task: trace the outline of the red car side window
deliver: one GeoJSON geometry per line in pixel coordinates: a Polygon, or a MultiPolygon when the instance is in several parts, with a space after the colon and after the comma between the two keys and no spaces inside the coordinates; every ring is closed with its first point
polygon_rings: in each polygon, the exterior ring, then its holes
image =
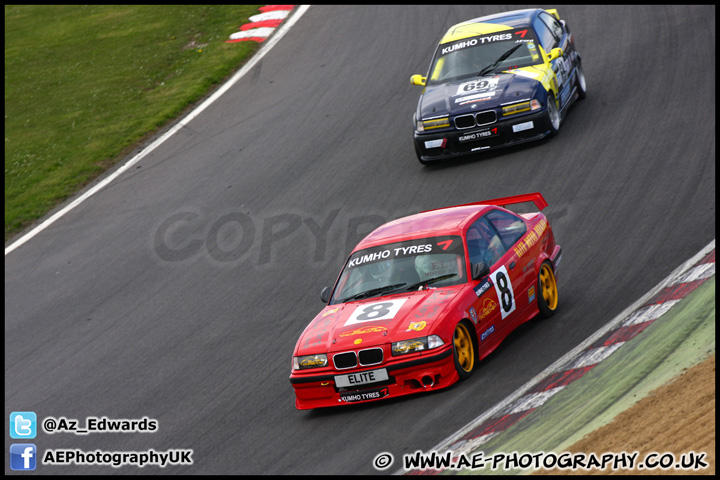
{"type": "Polygon", "coordinates": [[[518,216],[498,210],[493,210],[485,216],[496,229],[505,246],[509,248],[513,245],[526,233],[527,229],[525,222],[518,216]]]}

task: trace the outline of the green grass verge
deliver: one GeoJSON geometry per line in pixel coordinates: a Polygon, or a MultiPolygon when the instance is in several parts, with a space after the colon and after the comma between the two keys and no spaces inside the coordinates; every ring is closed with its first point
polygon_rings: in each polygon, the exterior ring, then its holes
{"type": "MultiPolygon", "coordinates": [[[[482,451],[486,460],[494,453],[524,453],[553,452],[560,453],[592,431],[604,425],[652,391],[679,375],[682,371],[699,363],[715,352],[715,277],[713,276],[687,297],[676,304],[663,316],[579,379],[555,395],[529,415],[481,446],[475,453],[482,451]]],[[[532,470],[493,471],[489,469],[457,472],[449,471],[443,473],[480,474],[503,474],[532,473],[532,470]]]]}
{"type": "Polygon", "coordinates": [[[5,5],[5,240],[25,228],[122,158],[132,147],[180,115],[187,107],[200,99],[241,65],[259,46],[254,42],[225,43],[229,36],[257,12],[260,5],[112,5],[69,6],[5,5]]]}

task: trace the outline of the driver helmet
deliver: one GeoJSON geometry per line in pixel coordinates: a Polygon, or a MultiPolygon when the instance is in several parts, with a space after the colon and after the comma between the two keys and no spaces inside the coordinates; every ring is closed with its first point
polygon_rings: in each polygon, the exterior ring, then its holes
{"type": "Polygon", "coordinates": [[[376,280],[380,278],[388,270],[391,265],[391,261],[387,260],[368,265],[368,270],[371,276],[376,280]]]}
{"type": "Polygon", "coordinates": [[[425,280],[430,279],[433,268],[433,262],[429,255],[420,255],[415,258],[415,268],[421,280],[425,280]]]}

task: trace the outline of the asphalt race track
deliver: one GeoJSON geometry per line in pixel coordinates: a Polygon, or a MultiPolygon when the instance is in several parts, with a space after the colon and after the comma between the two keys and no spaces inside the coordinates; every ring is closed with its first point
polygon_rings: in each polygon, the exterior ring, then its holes
{"type": "MultiPolygon", "coordinates": [[[[157,419],[157,433],[40,434],[34,442],[41,453],[50,448],[114,451],[194,449],[192,467],[38,466],[37,473],[88,474],[374,474],[374,455],[387,451],[395,455],[394,473],[402,454],[428,450],[504,398],[610,320],[715,237],[715,6],[556,7],[573,31],[587,79],[589,96],[571,109],[556,139],[430,167],[420,166],[413,151],[411,118],[421,89],[409,85],[410,75],[426,72],[435,44],[451,24],[515,7],[503,6],[321,6],[313,6],[248,75],[190,124],[128,172],[5,258],[5,422],[11,411],[36,411],[38,418],[157,419]],[[553,319],[526,323],[480,365],[471,379],[437,393],[321,411],[296,411],[289,376],[292,349],[300,333],[321,307],[320,288],[333,283],[350,249],[363,235],[382,222],[427,209],[539,190],[550,204],[546,211],[564,255],[559,272],[560,307],[553,319]]],[[[6,474],[10,438],[6,435],[6,474]]]]}

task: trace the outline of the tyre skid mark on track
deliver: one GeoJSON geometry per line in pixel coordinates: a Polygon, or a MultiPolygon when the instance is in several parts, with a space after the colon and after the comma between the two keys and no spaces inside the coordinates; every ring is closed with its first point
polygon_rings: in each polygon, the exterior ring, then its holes
{"type": "MultiPolygon", "coordinates": [[[[577,352],[569,359],[565,359],[558,368],[551,367],[541,375],[541,381],[531,381],[528,388],[523,387],[524,392],[516,399],[498,407],[480,417],[433,449],[439,452],[450,450],[456,454],[452,459],[456,462],[461,454],[469,454],[498,434],[513,425],[536,409],[557,393],[592,369],[624,344],[661,317],[673,306],[708,279],[715,275],[715,248],[714,241],[702,251],[711,250],[708,254],[700,253],[700,260],[691,260],[677,270],[682,270],[679,274],[673,273],[661,284],[659,293],[650,294],[650,300],[644,301],[628,315],[621,314],[620,318],[625,318],[607,332],[594,334],[600,339],[594,339],[590,346],[577,352]]],[[[442,470],[412,470],[414,471],[397,473],[432,475],[442,472],[442,470]]]]}

